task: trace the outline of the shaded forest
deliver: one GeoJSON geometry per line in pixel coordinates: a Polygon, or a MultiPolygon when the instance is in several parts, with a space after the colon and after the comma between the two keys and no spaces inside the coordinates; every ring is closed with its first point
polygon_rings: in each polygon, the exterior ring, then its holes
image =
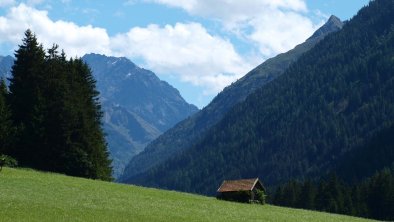
{"type": "Polygon", "coordinates": [[[15,53],[15,62],[12,67],[9,90],[8,92],[4,79],[1,84],[0,101],[0,152],[16,159],[20,166],[42,170],[63,173],[69,175],[106,180],[111,180],[111,167],[106,144],[103,133],[101,120],[102,116],[101,107],[98,98],[99,93],[96,89],[95,81],[89,68],[81,59],[67,59],[64,52],[59,53],[57,44],[46,51],[37,41],[36,36],[28,29],[21,44],[15,53]]]}

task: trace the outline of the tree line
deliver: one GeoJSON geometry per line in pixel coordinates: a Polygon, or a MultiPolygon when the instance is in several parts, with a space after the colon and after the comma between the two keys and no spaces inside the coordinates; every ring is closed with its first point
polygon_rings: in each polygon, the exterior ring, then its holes
{"type": "Polygon", "coordinates": [[[46,50],[39,44],[35,35],[31,30],[27,30],[21,44],[15,53],[15,61],[11,71],[9,91],[3,79],[0,85],[0,153],[11,156],[16,159],[21,166],[40,170],[57,172],[75,176],[106,180],[111,180],[111,162],[104,137],[101,119],[103,114],[99,100],[99,93],[96,89],[96,82],[93,77],[90,69],[80,58],[68,59],[63,51],[59,53],[57,44],[46,50]]]}
{"type": "Polygon", "coordinates": [[[353,185],[348,185],[333,174],[327,179],[321,180],[318,182],[313,182],[309,180],[303,182],[291,181],[277,188],[271,200],[273,204],[281,206],[314,210],[336,213],[382,220],[394,221],[394,175],[392,170],[388,169],[384,169],[373,176],[360,183],[353,185]]]}

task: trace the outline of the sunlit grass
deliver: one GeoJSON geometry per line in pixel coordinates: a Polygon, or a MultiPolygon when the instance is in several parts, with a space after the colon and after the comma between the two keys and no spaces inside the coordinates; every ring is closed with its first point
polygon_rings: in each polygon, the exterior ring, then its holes
{"type": "Polygon", "coordinates": [[[268,205],[242,204],[220,201],[214,198],[176,192],[145,188],[64,176],[57,174],[37,172],[32,170],[25,170],[4,168],[0,175],[0,221],[172,221],[268,221],[287,221],[292,222],[303,221],[368,221],[363,219],[339,215],[277,207],[268,205]]]}

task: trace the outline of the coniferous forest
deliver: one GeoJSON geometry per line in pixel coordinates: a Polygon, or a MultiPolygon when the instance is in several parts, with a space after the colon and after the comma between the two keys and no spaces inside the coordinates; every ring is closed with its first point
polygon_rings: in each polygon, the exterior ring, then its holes
{"type": "MultiPolygon", "coordinates": [[[[390,140],[373,139],[379,138],[394,125],[394,53],[394,2],[390,0],[371,1],[368,6],[361,9],[355,17],[346,23],[341,31],[330,35],[305,54],[286,71],[281,77],[261,88],[227,113],[225,117],[187,150],[180,153],[164,163],[130,179],[130,182],[148,186],[212,195],[223,180],[230,179],[259,177],[267,186],[273,188],[294,179],[301,181],[308,179],[318,180],[331,172],[342,171],[338,175],[352,186],[354,181],[360,183],[385,167],[390,168],[393,163],[392,154],[393,147],[390,140]],[[359,175],[341,175],[346,172],[358,172],[359,175]]],[[[388,211],[393,209],[393,203],[389,202],[384,209],[388,211]]],[[[375,217],[372,213],[367,215],[375,217]]]]}
{"type": "Polygon", "coordinates": [[[317,182],[313,182],[309,180],[303,182],[291,181],[283,185],[278,187],[271,197],[271,203],[276,205],[288,207],[315,210],[361,217],[372,218],[380,220],[394,220],[394,176],[391,169],[385,169],[378,172],[373,176],[359,183],[350,185],[337,177],[336,174],[331,174],[327,179],[323,179],[317,182]]]}
{"type": "Polygon", "coordinates": [[[57,44],[45,51],[43,46],[39,44],[36,36],[28,29],[21,44],[14,54],[16,59],[11,72],[9,92],[3,79],[1,84],[0,101],[0,152],[15,158],[21,166],[47,171],[57,172],[75,176],[112,181],[109,155],[103,133],[101,120],[102,114],[100,103],[98,99],[99,92],[96,90],[95,81],[89,68],[81,59],[67,59],[64,52],[59,53],[57,44]]]}

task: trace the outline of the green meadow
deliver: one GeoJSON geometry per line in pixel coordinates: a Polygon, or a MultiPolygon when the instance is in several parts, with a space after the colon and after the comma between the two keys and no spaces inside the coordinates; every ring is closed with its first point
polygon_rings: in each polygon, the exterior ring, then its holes
{"type": "Polygon", "coordinates": [[[338,221],[354,222],[359,221],[371,221],[364,219],[325,213],[279,207],[269,205],[243,204],[216,200],[215,198],[177,192],[139,187],[72,177],[56,174],[39,172],[27,169],[18,169],[4,168],[0,173],[0,221],[137,221],[168,221],[172,222],[181,221],[237,221],[292,222],[319,221],[323,222],[338,221]]]}

